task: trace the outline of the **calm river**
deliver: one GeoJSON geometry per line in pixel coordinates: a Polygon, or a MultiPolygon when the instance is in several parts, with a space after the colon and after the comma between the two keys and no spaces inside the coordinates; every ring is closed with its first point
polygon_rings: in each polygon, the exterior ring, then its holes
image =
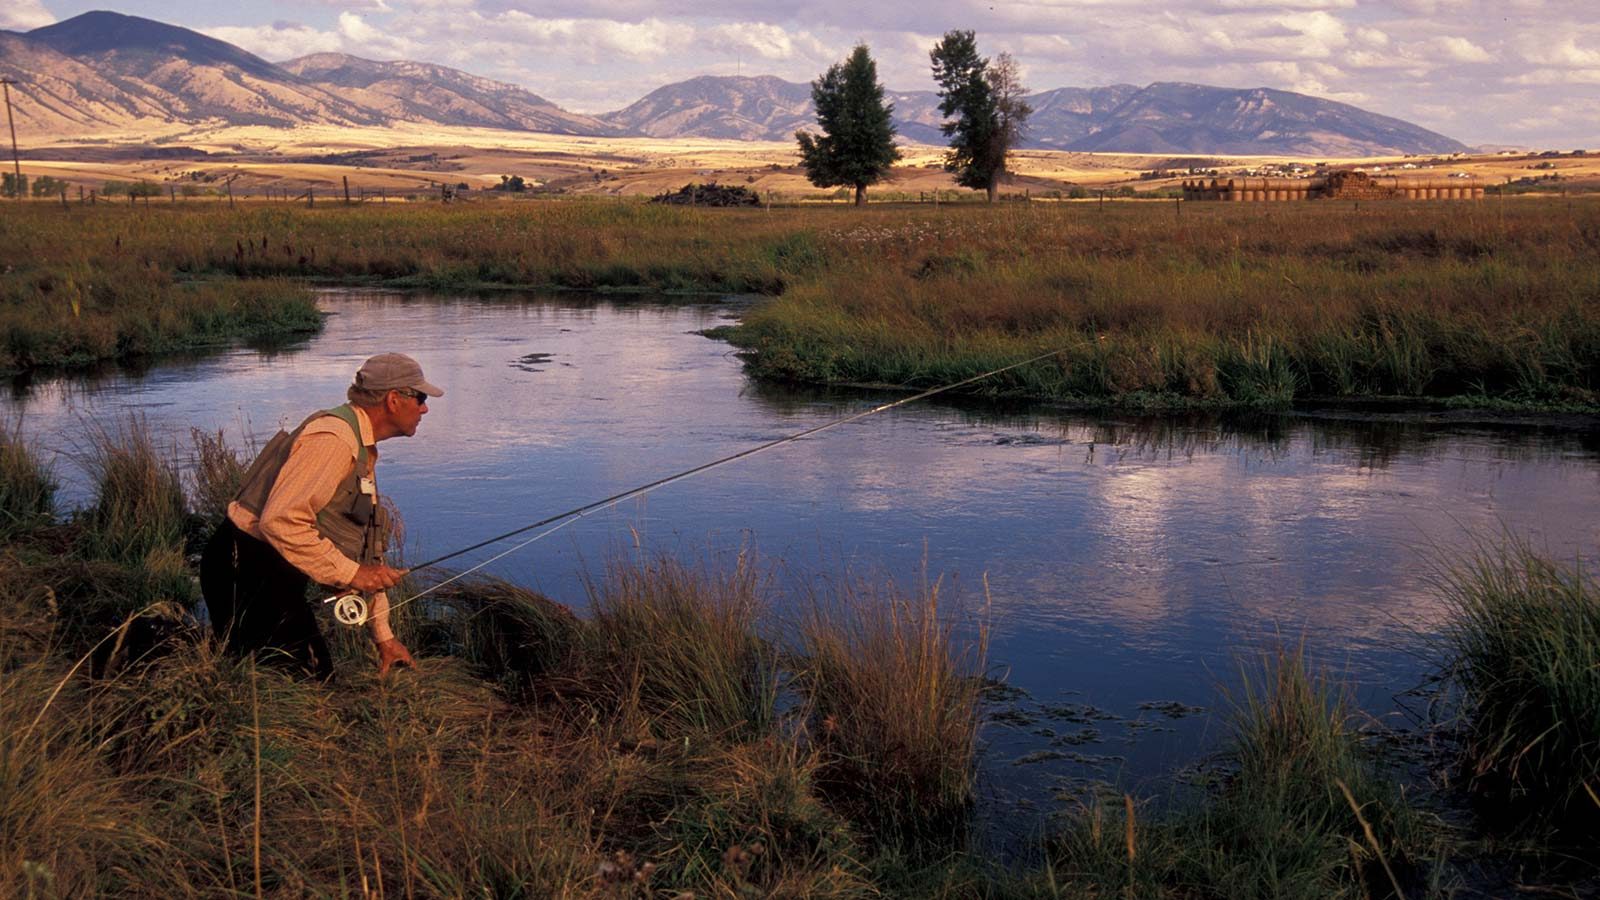
{"type": "MultiPolygon", "coordinates": [[[[945,576],[948,595],[975,614],[989,585],[993,669],[1022,692],[987,729],[986,780],[997,799],[1043,797],[1050,786],[1103,776],[1146,787],[1196,759],[1219,732],[1222,687],[1237,680],[1237,660],[1279,642],[1304,640],[1315,658],[1348,680],[1366,709],[1383,717],[1428,673],[1443,610],[1429,577],[1435,559],[1507,531],[1567,558],[1600,546],[1600,437],[1592,423],[1476,424],[1464,418],[1308,413],[1238,419],[1086,416],[1043,409],[932,401],[906,406],[713,471],[586,519],[494,565],[490,571],[582,607],[584,575],[641,539],[647,549],[715,563],[748,545],[773,566],[779,586],[849,573],[873,583],[945,576]]],[[[376,293],[329,293],[327,331],[302,345],[269,354],[245,348],[132,373],[52,380],[14,389],[0,409],[62,456],[56,467],[72,504],[85,496],[72,456],[89,422],[140,413],[157,433],[187,448],[191,425],[261,439],[316,407],[337,404],[362,358],[389,349],[413,352],[448,395],[432,405],[416,439],[385,442],[379,482],[404,511],[412,560],[439,553],[883,401],[883,395],[798,390],[750,382],[726,345],[694,333],[736,316],[738,305],[501,296],[486,299],[376,293]]]]}

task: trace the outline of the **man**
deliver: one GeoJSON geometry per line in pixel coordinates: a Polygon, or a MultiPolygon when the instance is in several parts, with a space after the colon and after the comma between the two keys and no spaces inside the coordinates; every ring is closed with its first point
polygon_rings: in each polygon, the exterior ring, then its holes
{"type": "Polygon", "coordinates": [[[443,390],[425,380],[419,363],[402,353],[384,353],[368,359],[357,372],[345,405],[315,413],[291,433],[279,431],[250,466],[221,526],[206,547],[201,564],[201,586],[215,631],[233,653],[278,652],[274,659],[287,661],[324,681],[332,676],[332,660],[306,591],[312,581],[333,590],[350,589],[370,596],[369,630],[378,650],[380,677],[396,664],[414,665],[409,652],[390,630],[386,593],[406,573],[384,563],[389,524],[377,494],[373,471],[378,458],[377,443],[390,438],[414,435],[430,399],[443,396],[443,390]]]}

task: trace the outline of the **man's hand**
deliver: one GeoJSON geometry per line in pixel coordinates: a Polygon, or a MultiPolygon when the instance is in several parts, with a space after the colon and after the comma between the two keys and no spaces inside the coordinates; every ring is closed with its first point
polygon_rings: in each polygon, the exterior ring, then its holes
{"type": "Polygon", "coordinates": [[[407,574],[407,570],[397,569],[381,564],[364,564],[359,566],[356,573],[349,582],[349,587],[364,594],[369,594],[386,590],[396,584],[407,574]]]}
{"type": "Polygon", "coordinates": [[[378,674],[380,678],[384,677],[394,665],[398,663],[408,667],[415,668],[415,664],[407,648],[396,638],[391,638],[377,644],[379,656],[379,663],[378,674]]]}

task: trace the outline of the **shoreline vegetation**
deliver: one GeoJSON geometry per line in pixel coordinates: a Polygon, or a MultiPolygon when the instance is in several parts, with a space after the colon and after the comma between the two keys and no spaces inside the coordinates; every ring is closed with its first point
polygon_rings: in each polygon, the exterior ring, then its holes
{"type": "Polygon", "coordinates": [[[1600,409],[1600,201],[1582,197],[1571,202],[1214,204],[1164,202],[1076,203],[715,210],[596,200],[457,206],[172,208],[59,209],[26,205],[1,219],[0,371],[64,365],[315,328],[307,282],[457,290],[480,288],[739,293],[765,296],[737,324],[713,332],[742,349],[752,375],[805,382],[923,388],[956,381],[1055,349],[1057,356],[974,386],[975,393],[1079,405],[1153,409],[1279,407],[1302,401],[1393,399],[1464,406],[1591,412],[1600,409]]]}
{"type": "Polygon", "coordinates": [[[0,893],[14,897],[259,895],[660,897],[1287,898],[1443,897],[1457,895],[1466,873],[1516,847],[1517,884],[1595,885],[1594,860],[1560,849],[1590,846],[1600,827],[1600,754],[1593,743],[1600,668],[1600,592],[1583,566],[1546,560],[1521,544],[1487,548],[1440,583],[1455,612],[1443,671],[1457,690],[1457,726],[1431,735],[1461,748],[1433,777],[1480,804],[1471,826],[1449,825],[1401,777],[1384,741],[1366,733],[1346,694],[1292,646],[1243,664],[1217,755],[1195,791],[1166,800],[1109,793],[1066,805],[1035,845],[1002,854],[971,830],[989,680],[982,619],[962,629],[936,584],[911,591],[834,582],[785,620],[772,586],[751,558],[697,568],[639,553],[617,559],[590,583],[583,615],[499,580],[472,579],[396,612],[396,629],[417,652],[421,670],[377,682],[364,636],[329,623],[340,677],[327,688],[223,653],[186,612],[197,601],[190,564],[241,474],[241,457],[217,436],[195,433],[192,448],[161,450],[136,419],[100,434],[87,461],[95,484],[87,508],[58,511],[50,465],[15,430],[0,430],[0,675],[0,893]]]}

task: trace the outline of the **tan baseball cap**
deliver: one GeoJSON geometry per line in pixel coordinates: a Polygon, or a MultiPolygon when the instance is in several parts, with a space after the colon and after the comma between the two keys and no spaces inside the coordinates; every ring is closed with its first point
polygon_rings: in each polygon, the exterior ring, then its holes
{"type": "Polygon", "coordinates": [[[383,391],[399,389],[414,389],[432,397],[442,397],[444,393],[442,389],[426,381],[420,364],[410,356],[398,353],[384,353],[368,358],[355,375],[354,385],[359,388],[376,391],[383,391]]]}

